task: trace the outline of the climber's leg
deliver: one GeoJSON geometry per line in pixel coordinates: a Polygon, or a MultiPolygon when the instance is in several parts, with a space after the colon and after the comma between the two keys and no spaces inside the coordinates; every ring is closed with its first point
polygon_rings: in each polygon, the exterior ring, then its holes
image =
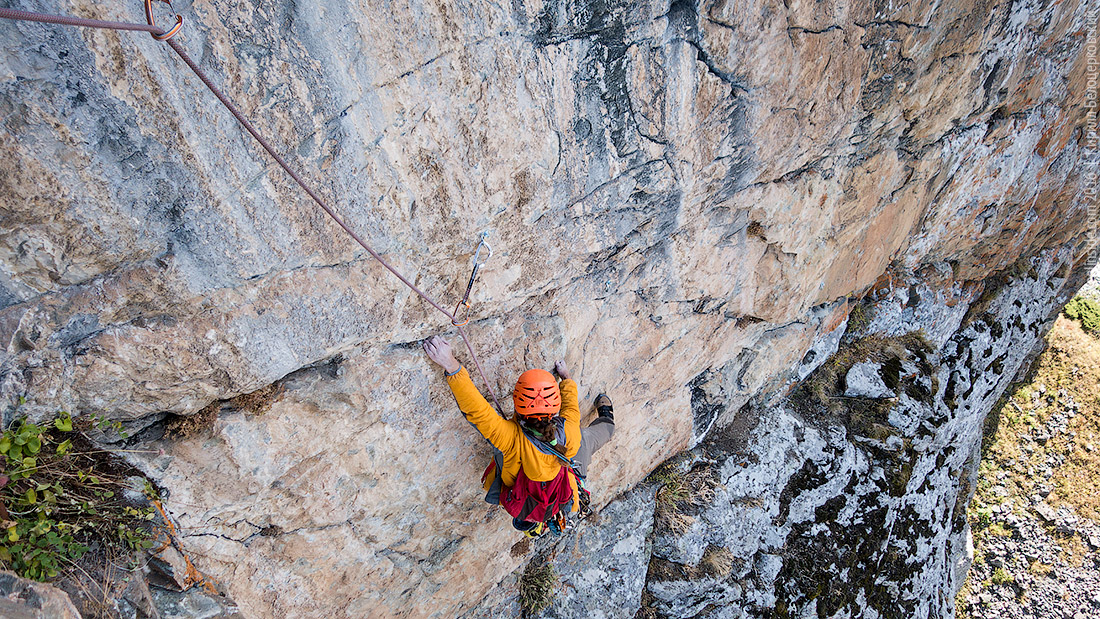
{"type": "Polygon", "coordinates": [[[596,404],[599,417],[586,428],[582,429],[581,444],[578,452],[573,461],[578,463],[579,472],[587,478],[588,472],[588,466],[594,453],[610,440],[615,430],[612,405],[610,399],[602,394],[596,398],[596,404]]]}

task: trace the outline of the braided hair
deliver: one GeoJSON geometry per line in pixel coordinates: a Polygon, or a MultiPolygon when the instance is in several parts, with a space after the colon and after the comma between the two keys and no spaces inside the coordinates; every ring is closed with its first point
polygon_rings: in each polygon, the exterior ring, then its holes
{"type": "Polygon", "coordinates": [[[555,418],[543,419],[524,418],[521,416],[517,416],[522,426],[533,433],[539,439],[559,453],[565,456],[566,450],[566,446],[564,443],[557,441],[557,427],[554,421],[555,418]]]}

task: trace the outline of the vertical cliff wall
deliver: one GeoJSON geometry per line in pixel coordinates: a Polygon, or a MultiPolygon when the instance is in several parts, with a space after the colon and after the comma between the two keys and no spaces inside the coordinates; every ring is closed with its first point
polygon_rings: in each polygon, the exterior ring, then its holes
{"type": "MultiPolygon", "coordinates": [[[[600,503],[633,486],[659,463],[717,431],[747,434],[764,419],[781,426],[790,415],[771,408],[737,419],[747,402],[769,402],[822,363],[836,345],[858,297],[912,280],[914,298],[956,289],[972,296],[1032,257],[1064,284],[1086,249],[1084,58],[1086,2],[824,2],[240,3],[198,0],[176,4],[186,21],[180,41],[366,239],[433,295],[458,301],[480,232],[489,232],[494,251],[474,292],[470,332],[495,390],[506,394],[519,371],[564,357],[577,374],[585,401],[604,390],[615,398],[619,431],[594,464],[593,486],[600,503]]],[[[482,503],[476,485],[487,447],[456,414],[449,394],[418,348],[419,339],[450,328],[313,209],[162,44],[144,36],[5,22],[0,25],[0,184],[0,392],[27,398],[23,413],[100,412],[125,423],[135,443],[152,444],[164,455],[134,459],[171,493],[170,509],[188,533],[186,544],[249,616],[455,616],[521,564],[505,514],[482,503]],[[189,439],[162,437],[173,419],[276,383],[285,391],[267,414],[251,415],[227,403],[208,432],[189,439]]],[[[110,19],[139,19],[139,6],[19,0],[4,5],[110,19]]],[[[912,324],[943,348],[957,329],[933,310],[912,324]]],[[[950,595],[943,577],[914,596],[950,595]]],[[[820,449],[848,450],[821,430],[820,449]]],[[[966,446],[942,470],[962,470],[966,446]]],[[[785,570],[772,558],[752,570],[785,570]]],[[[852,460],[849,469],[867,472],[873,463],[852,460]]],[[[1054,304],[1059,291],[1027,302],[1054,304]]],[[[770,450],[766,431],[753,449],[770,450]]]]}

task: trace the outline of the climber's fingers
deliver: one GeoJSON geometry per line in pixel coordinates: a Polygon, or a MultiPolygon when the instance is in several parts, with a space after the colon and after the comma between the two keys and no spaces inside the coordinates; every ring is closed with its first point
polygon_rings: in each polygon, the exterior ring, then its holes
{"type": "Polygon", "coordinates": [[[563,380],[567,379],[571,379],[571,375],[565,364],[564,360],[559,360],[555,362],[554,370],[563,380]]]}
{"type": "Polygon", "coordinates": [[[423,346],[430,360],[445,368],[452,368],[457,362],[453,354],[452,348],[449,342],[440,336],[434,336],[424,341],[423,346]]]}

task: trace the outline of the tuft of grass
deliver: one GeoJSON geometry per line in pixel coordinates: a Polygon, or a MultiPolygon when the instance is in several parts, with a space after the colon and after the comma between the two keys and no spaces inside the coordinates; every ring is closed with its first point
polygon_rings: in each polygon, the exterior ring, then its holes
{"type": "Polygon", "coordinates": [[[661,485],[657,493],[656,521],[675,535],[684,535],[696,519],[687,511],[704,506],[712,502],[715,496],[716,481],[708,464],[698,464],[686,471],[682,471],[675,461],[670,461],[660,467],[651,475],[650,480],[661,485]]]}
{"type": "Polygon", "coordinates": [[[1015,579],[1003,568],[996,568],[991,577],[991,583],[996,586],[1006,585],[1015,583],[1015,579]]]}
{"type": "Polygon", "coordinates": [[[659,522],[672,533],[678,536],[685,535],[690,529],[695,522],[695,517],[673,509],[659,514],[659,522]]]}
{"type": "Polygon", "coordinates": [[[285,393],[285,386],[278,381],[255,391],[237,396],[228,400],[216,400],[192,415],[172,415],[166,425],[165,437],[172,439],[186,439],[210,435],[215,423],[222,412],[236,410],[251,416],[260,416],[269,411],[272,406],[285,393]]]}
{"type": "Polygon", "coordinates": [[[871,323],[873,310],[870,305],[862,302],[863,301],[858,299],[854,301],[854,305],[848,315],[847,332],[852,333],[861,333],[871,323]]]}
{"type": "Polygon", "coordinates": [[[1053,566],[1037,560],[1031,563],[1028,569],[1031,574],[1038,576],[1047,576],[1053,572],[1054,570],[1053,566]]]}
{"type": "Polygon", "coordinates": [[[735,564],[735,558],[732,552],[728,548],[709,545],[705,551],[699,563],[699,568],[705,573],[719,580],[727,578],[731,573],[735,564]]]}
{"type": "Polygon", "coordinates": [[[193,415],[182,415],[170,418],[166,425],[165,437],[172,439],[188,439],[207,435],[211,430],[219,415],[222,403],[216,400],[193,415]]]}
{"type": "Polygon", "coordinates": [[[556,571],[552,565],[543,559],[533,559],[526,567],[519,583],[520,592],[519,597],[521,608],[525,615],[530,616],[539,613],[548,608],[552,601],[559,581],[556,571]]]}
{"type": "Polygon", "coordinates": [[[747,236],[758,239],[767,243],[767,238],[765,228],[760,222],[754,220],[749,223],[746,232],[747,236]]]}
{"type": "Polygon", "coordinates": [[[661,486],[657,493],[658,504],[667,506],[687,499],[689,495],[689,491],[685,477],[672,463],[667,463],[659,468],[653,473],[651,480],[661,486]]]}

